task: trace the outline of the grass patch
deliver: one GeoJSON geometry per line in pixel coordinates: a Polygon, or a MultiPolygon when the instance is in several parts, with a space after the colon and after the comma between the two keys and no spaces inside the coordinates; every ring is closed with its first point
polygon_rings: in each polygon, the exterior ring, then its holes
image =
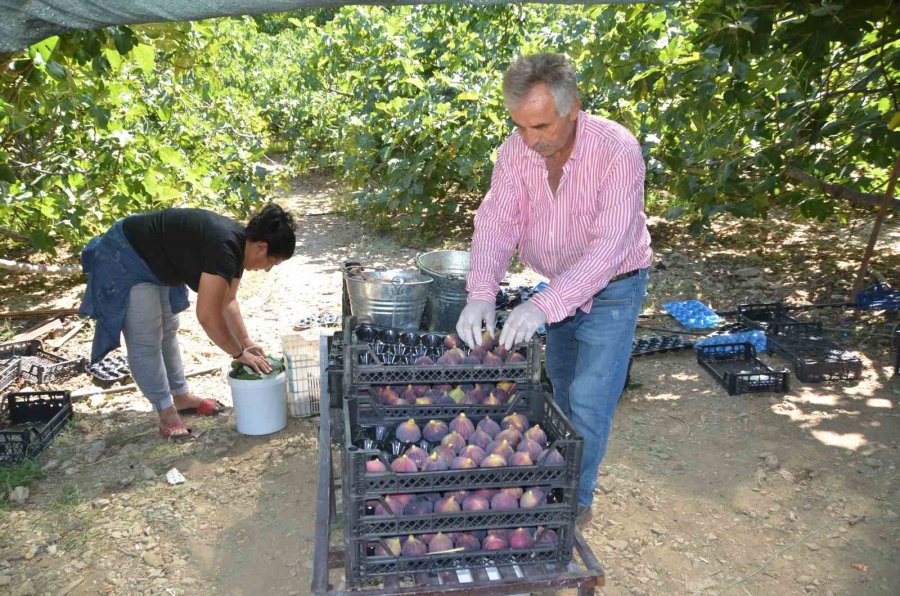
{"type": "Polygon", "coordinates": [[[9,466],[0,466],[0,488],[2,488],[2,493],[0,493],[0,505],[7,505],[9,502],[8,497],[11,490],[18,486],[26,486],[45,476],[40,462],[32,459],[25,459],[20,464],[9,466]]]}

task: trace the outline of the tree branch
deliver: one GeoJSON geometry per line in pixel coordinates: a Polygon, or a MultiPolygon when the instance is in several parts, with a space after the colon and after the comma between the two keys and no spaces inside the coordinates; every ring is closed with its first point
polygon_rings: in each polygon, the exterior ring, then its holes
{"type": "MultiPolygon", "coordinates": [[[[801,182],[819,188],[832,198],[848,201],[859,205],[881,207],[884,195],[880,194],[859,192],[845,186],[824,182],[806,172],[793,167],[788,167],[785,171],[785,176],[789,179],[801,182]]],[[[900,199],[892,198],[889,203],[884,203],[886,207],[896,211],[900,211],[900,199]]]]}

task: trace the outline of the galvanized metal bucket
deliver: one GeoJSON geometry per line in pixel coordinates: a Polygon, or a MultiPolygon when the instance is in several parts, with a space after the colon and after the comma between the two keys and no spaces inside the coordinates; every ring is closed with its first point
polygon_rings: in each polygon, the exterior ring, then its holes
{"type": "Polygon", "coordinates": [[[430,277],[415,273],[396,270],[378,271],[359,266],[344,269],[344,278],[350,303],[351,313],[361,320],[367,320],[378,326],[409,330],[418,330],[421,323],[429,288],[433,281],[430,277]]]}
{"type": "Polygon", "coordinates": [[[420,273],[431,278],[435,282],[430,287],[425,309],[426,328],[433,331],[453,332],[461,312],[466,305],[467,297],[465,277],[471,267],[471,255],[468,251],[448,250],[438,250],[419,255],[416,260],[420,273]]]}

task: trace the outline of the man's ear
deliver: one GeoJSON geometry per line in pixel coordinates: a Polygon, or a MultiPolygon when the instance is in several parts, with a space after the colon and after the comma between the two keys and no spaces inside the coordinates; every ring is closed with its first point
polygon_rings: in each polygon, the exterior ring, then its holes
{"type": "Polygon", "coordinates": [[[569,114],[569,120],[576,121],[579,114],[581,110],[581,105],[580,98],[576,98],[573,103],[572,108],[569,114]]]}
{"type": "Polygon", "coordinates": [[[258,241],[257,246],[258,244],[258,249],[260,256],[264,256],[268,254],[268,243],[265,241],[258,241]]]}

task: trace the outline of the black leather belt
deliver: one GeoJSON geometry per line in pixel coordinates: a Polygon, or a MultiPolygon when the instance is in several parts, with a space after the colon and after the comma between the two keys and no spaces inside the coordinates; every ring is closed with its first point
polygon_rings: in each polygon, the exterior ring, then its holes
{"type": "Polygon", "coordinates": [[[639,268],[634,270],[620,274],[610,279],[609,283],[611,283],[625,279],[629,278],[639,273],[639,268]]]}

